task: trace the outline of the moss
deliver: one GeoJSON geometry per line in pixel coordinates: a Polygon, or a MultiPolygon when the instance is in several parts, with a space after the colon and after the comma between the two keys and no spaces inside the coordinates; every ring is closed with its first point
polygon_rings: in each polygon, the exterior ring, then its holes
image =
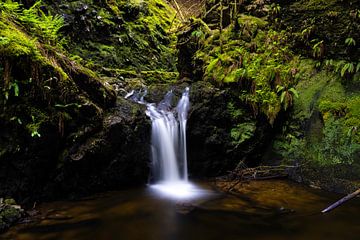
{"type": "Polygon", "coordinates": [[[237,21],[238,25],[243,28],[243,34],[249,34],[253,35],[256,34],[257,30],[260,29],[264,29],[268,24],[268,22],[260,18],[255,17],[250,15],[240,14],[237,21]]]}
{"type": "MultiPolygon", "coordinates": [[[[297,86],[299,93],[299,98],[295,100],[294,109],[294,113],[285,127],[285,131],[275,144],[278,152],[286,159],[293,163],[303,164],[303,169],[320,167],[325,169],[334,167],[359,169],[359,163],[356,159],[360,152],[359,124],[359,112],[360,104],[359,92],[355,89],[349,92],[340,77],[336,73],[332,72],[325,68],[315,68],[315,61],[304,59],[299,62],[298,68],[299,72],[298,77],[299,82],[297,86]]],[[[345,179],[350,179],[353,174],[358,174],[357,169],[354,173],[348,174],[339,174],[336,176],[345,179]]]]}
{"type": "Polygon", "coordinates": [[[337,77],[333,74],[332,79],[326,71],[317,72],[315,68],[315,62],[308,59],[304,59],[299,62],[297,68],[299,72],[297,76],[299,80],[299,82],[296,87],[299,94],[299,98],[295,100],[294,105],[294,109],[295,113],[298,118],[302,118],[309,119],[314,109],[317,109],[318,105],[318,101],[321,95],[331,81],[336,81],[337,77]]]}
{"type": "MultiPolygon", "coordinates": [[[[299,92],[299,99],[295,100],[295,108],[296,117],[302,119],[309,119],[314,112],[319,111],[321,112],[323,120],[325,124],[333,118],[339,119],[343,125],[342,127],[344,132],[348,132],[352,128],[358,128],[359,123],[356,119],[360,117],[358,109],[360,105],[359,98],[359,94],[355,89],[355,92],[347,92],[346,87],[342,83],[341,78],[337,75],[324,69],[319,71],[314,68],[314,62],[310,60],[302,60],[299,65],[298,68],[300,72],[298,76],[301,79],[296,87],[299,92]]],[[[354,133],[357,139],[359,134],[356,130],[354,133]]]]}
{"type": "Polygon", "coordinates": [[[176,72],[155,71],[154,71],[142,71],[140,74],[141,77],[144,78],[144,79],[147,84],[162,83],[174,83],[176,82],[178,77],[178,73],[176,72]]]}
{"type": "MultiPolygon", "coordinates": [[[[58,18],[51,15],[47,15],[42,12],[38,3],[28,10],[13,2],[11,5],[16,5],[14,11],[4,7],[4,3],[0,3],[0,9],[3,13],[0,17],[0,51],[1,55],[0,64],[3,68],[4,83],[2,83],[3,89],[0,95],[0,105],[4,112],[0,115],[0,120],[10,123],[17,119],[17,128],[24,130],[34,137],[43,135],[41,129],[52,124],[59,125],[59,131],[63,133],[63,122],[73,119],[67,112],[59,113],[54,105],[67,105],[72,102],[81,105],[86,97],[90,98],[101,106],[108,106],[114,102],[115,96],[111,89],[92,71],[72,61],[66,57],[67,53],[57,41],[58,27],[59,22],[58,18]],[[40,21],[46,21],[45,25],[33,26],[40,21]],[[63,118],[68,114],[70,118],[63,118]]],[[[75,118],[78,113],[73,111],[71,115],[75,118]]]]}
{"type": "Polygon", "coordinates": [[[298,10],[311,10],[316,11],[321,10],[325,10],[330,8],[336,6],[339,1],[340,0],[307,0],[305,1],[299,1],[293,4],[292,3],[292,8],[296,8],[298,10]]]}
{"type": "Polygon", "coordinates": [[[5,56],[12,56],[16,57],[23,56],[33,56],[33,59],[40,58],[40,53],[36,45],[36,40],[30,37],[20,30],[15,27],[12,23],[6,20],[2,19],[0,23],[0,53],[5,56]]]}
{"type": "MultiPolygon", "coordinates": [[[[340,102],[333,102],[329,100],[324,100],[319,103],[319,110],[324,114],[322,115],[327,115],[327,113],[330,113],[334,115],[343,116],[346,114],[346,110],[347,106],[346,103],[340,102]]],[[[325,119],[326,121],[326,118],[325,119]]]]}
{"type": "Polygon", "coordinates": [[[69,21],[64,32],[71,38],[66,47],[68,51],[74,55],[78,55],[84,60],[79,62],[96,71],[101,71],[103,67],[116,69],[117,68],[138,71],[152,71],[158,69],[166,71],[174,71],[176,59],[175,52],[173,48],[176,43],[176,35],[169,32],[177,23],[175,11],[167,4],[161,0],[138,1],[128,0],[123,0],[119,1],[106,1],[106,8],[102,3],[92,2],[87,4],[85,9],[83,3],[69,4],[69,9],[61,9],[57,8],[56,4],[49,4],[57,13],[78,16],[77,10],[82,9],[81,22],[77,17],[69,21]],[[85,37],[82,33],[85,29],[87,33],[85,37]]]}
{"type": "Polygon", "coordinates": [[[0,207],[0,232],[2,232],[18,221],[23,215],[23,209],[16,205],[16,203],[14,199],[5,199],[3,202],[1,198],[0,207]]]}

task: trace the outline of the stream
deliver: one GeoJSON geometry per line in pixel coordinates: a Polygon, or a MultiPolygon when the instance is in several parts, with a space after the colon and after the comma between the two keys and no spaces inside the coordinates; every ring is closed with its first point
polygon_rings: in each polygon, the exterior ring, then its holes
{"type": "Polygon", "coordinates": [[[91,197],[76,201],[61,201],[41,204],[36,209],[40,213],[32,222],[14,227],[2,237],[6,239],[29,240],[45,240],[66,239],[89,240],[134,239],[175,240],[222,239],[226,240],[245,239],[359,239],[360,229],[360,199],[357,198],[327,214],[320,214],[321,210],[340,198],[340,195],[321,191],[283,180],[271,180],[267,181],[255,181],[243,184],[237,189],[240,193],[232,194],[226,194],[215,190],[213,185],[209,182],[195,183],[205,190],[203,196],[190,200],[172,200],[157,193],[154,189],[147,187],[99,194],[91,197]]]}

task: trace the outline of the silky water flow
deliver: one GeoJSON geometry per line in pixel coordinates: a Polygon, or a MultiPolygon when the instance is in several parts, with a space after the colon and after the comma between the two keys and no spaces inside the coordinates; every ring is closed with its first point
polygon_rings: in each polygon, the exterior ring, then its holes
{"type": "Polygon", "coordinates": [[[187,155],[186,136],[186,126],[190,107],[189,92],[188,86],[183,93],[175,108],[171,105],[174,95],[172,91],[168,92],[159,104],[148,103],[143,100],[146,93],[131,92],[126,97],[131,99],[139,103],[147,105],[146,115],[150,118],[152,123],[151,144],[152,174],[152,183],[150,187],[159,193],[167,197],[178,199],[193,198],[203,194],[204,192],[193,184],[189,182],[188,177],[187,155]]]}

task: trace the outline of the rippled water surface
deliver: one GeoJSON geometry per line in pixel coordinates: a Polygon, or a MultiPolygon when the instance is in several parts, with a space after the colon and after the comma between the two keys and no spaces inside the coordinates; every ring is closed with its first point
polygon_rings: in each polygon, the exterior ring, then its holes
{"type": "Polygon", "coordinates": [[[159,195],[152,188],[142,188],[108,193],[77,201],[71,201],[47,203],[37,206],[42,215],[37,222],[17,226],[1,237],[5,239],[30,240],[46,240],[65,239],[90,240],[135,239],[144,240],[148,239],[161,240],[200,240],[273,239],[360,239],[360,199],[358,198],[327,214],[320,214],[321,210],[338,199],[342,196],[311,189],[295,184],[284,181],[259,181],[240,185],[240,194],[222,194],[214,192],[208,184],[199,184],[209,191],[198,199],[186,200],[175,200],[159,195]]]}

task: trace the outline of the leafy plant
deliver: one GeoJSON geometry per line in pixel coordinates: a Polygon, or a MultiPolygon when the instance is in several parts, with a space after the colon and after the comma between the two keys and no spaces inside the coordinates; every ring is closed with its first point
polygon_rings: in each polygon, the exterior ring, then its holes
{"type": "Polygon", "coordinates": [[[281,6],[278,4],[272,4],[271,7],[271,13],[274,15],[278,15],[281,11],[281,6]]]}
{"type": "Polygon", "coordinates": [[[351,62],[347,62],[349,63],[344,64],[342,68],[340,73],[342,78],[343,77],[344,77],[346,73],[350,74],[354,73],[355,69],[354,64],[351,62]]]}
{"type": "Polygon", "coordinates": [[[59,34],[59,30],[63,27],[64,23],[63,18],[59,15],[50,15],[52,14],[47,15],[40,9],[41,1],[37,1],[31,8],[23,10],[19,16],[19,20],[26,26],[32,30],[37,36],[41,37],[44,42],[51,44],[56,44],[60,38],[59,34]]]}
{"type": "Polygon", "coordinates": [[[349,62],[344,60],[336,61],[332,59],[329,59],[325,61],[325,66],[330,70],[332,70],[337,73],[342,77],[344,78],[344,77],[348,78],[352,76],[353,76],[360,71],[360,62],[356,63],[357,62],[349,62]]]}
{"type": "Polygon", "coordinates": [[[313,57],[318,58],[320,58],[324,56],[324,44],[323,40],[319,41],[315,40],[310,41],[315,44],[312,46],[313,56],[313,57]]]}
{"type": "Polygon", "coordinates": [[[340,119],[336,119],[332,117],[327,120],[324,127],[322,141],[315,143],[307,140],[301,135],[297,134],[296,130],[291,129],[287,129],[283,136],[275,141],[274,148],[287,160],[298,162],[307,162],[313,164],[324,166],[328,165],[347,164],[352,164],[360,152],[360,144],[353,137],[356,132],[355,132],[353,127],[347,128],[340,119]]]}
{"type": "Polygon", "coordinates": [[[348,46],[355,46],[356,45],[356,41],[351,37],[350,37],[345,40],[345,44],[348,46]]]}
{"type": "Polygon", "coordinates": [[[14,81],[10,86],[10,89],[13,89],[14,93],[14,96],[17,96],[15,97],[19,96],[19,86],[17,82],[18,81],[14,81]]]}
{"type": "Polygon", "coordinates": [[[297,99],[299,97],[298,92],[293,88],[286,88],[288,87],[278,85],[277,88],[277,93],[280,94],[280,102],[284,105],[284,109],[287,110],[288,107],[292,106],[293,102],[294,95],[297,99]]]}
{"type": "Polygon", "coordinates": [[[341,121],[333,119],[329,119],[326,123],[323,131],[324,137],[322,143],[315,147],[315,149],[318,153],[317,161],[321,164],[335,164],[342,163],[349,164],[353,163],[356,152],[357,154],[360,150],[360,144],[354,142],[351,138],[351,132],[344,130],[341,121]]]}
{"type": "Polygon", "coordinates": [[[255,123],[251,122],[245,122],[247,123],[242,123],[237,125],[235,128],[231,129],[231,133],[230,133],[233,140],[233,144],[234,144],[237,146],[244,142],[252,137],[256,129],[256,127],[255,123]]]}
{"type": "MultiPolygon", "coordinates": [[[[28,9],[23,9],[21,4],[16,2],[8,0],[0,3],[0,10],[2,15],[18,23],[25,28],[35,37],[39,38],[41,40],[45,43],[50,44],[57,44],[63,41],[60,36],[59,31],[64,25],[64,19],[59,15],[48,15],[43,12],[40,7],[43,1],[37,1],[33,6],[28,9]]],[[[0,40],[1,41],[5,41],[8,39],[4,38],[0,40]]]]}

